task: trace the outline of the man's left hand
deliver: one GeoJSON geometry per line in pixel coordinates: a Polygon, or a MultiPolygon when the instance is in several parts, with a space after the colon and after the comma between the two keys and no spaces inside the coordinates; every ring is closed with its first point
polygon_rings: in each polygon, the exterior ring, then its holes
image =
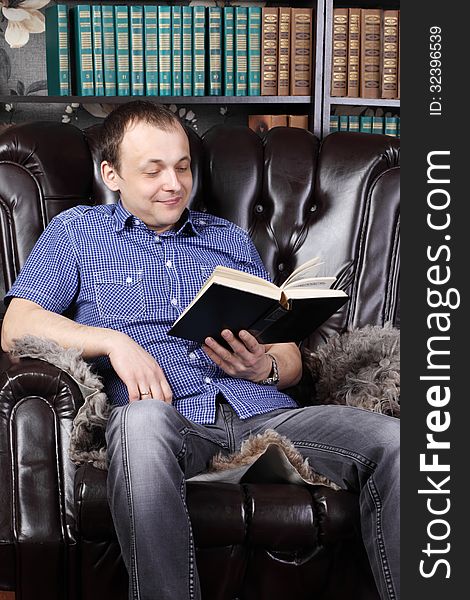
{"type": "Polygon", "coordinates": [[[217,343],[213,338],[207,337],[203,346],[205,352],[224,372],[233,377],[245,379],[255,382],[265,379],[270,373],[272,366],[272,359],[267,355],[265,346],[259,343],[254,336],[245,330],[241,330],[237,337],[229,330],[223,330],[221,335],[231,348],[231,351],[217,343]]]}

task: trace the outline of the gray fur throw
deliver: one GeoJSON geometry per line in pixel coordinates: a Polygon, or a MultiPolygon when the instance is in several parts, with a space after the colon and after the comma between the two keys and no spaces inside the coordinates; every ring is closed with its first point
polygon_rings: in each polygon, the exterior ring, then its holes
{"type": "Polygon", "coordinates": [[[316,384],[316,403],[321,404],[339,404],[355,406],[396,417],[400,416],[400,337],[399,330],[387,323],[384,327],[370,326],[349,330],[340,335],[334,335],[321,347],[314,352],[304,351],[304,364],[310,371],[316,384]]]}

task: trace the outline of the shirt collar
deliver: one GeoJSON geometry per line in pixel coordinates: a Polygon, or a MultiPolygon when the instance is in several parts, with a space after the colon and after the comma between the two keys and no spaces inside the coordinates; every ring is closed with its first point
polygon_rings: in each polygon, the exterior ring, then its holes
{"type": "MultiPolygon", "coordinates": [[[[174,234],[182,234],[180,233],[201,235],[199,230],[207,224],[206,221],[200,219],[194,216],[193,212],[186,208],[182,214],[174,230],[174,234]]],[[[127,226],[131,227],[142,222],[123,206],[121,199],[115,206],[114,214],[115,226],[115,231],[120,232],[127,226]]]]}

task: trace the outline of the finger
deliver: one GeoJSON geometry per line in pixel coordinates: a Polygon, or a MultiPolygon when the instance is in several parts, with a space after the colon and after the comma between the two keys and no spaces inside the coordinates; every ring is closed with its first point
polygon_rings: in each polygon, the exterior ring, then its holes
{"type": "Polygon", "coordinates": [[[264,344],[260,344],[256,338],[246,330],[241,330],[239,333],[239,337],[249,352],[256,354],[264,354],[266,350],[264,344]]]}
{"type": "Polygon", "coordinates": [[[223,330],[221,334],[224,340],[229,344],[233,351],[235,353],[241,356],[245,356],[246,357],[248,353],[246,348],[244,344],[229,330],[223,330]]]}
{"type": "Polygon", "coordinates": [[[134,381],[125,383],[128,391],[129,399],[130,402],[140,400],[140,392],[138,384],[134,381]]]}
{"type": "Polygon", "coordinates": [[[206,344],[203,345],[203,348],[207,355],[218,365],[226,364],[230,364],[233,362],[234,356],[232,352],[221,345],[212,338],[206,338],[206,344]]]}
{"type": "Polygon", "coordinates": [[[169,404],[172,404],[173,398],[173,394],[171,388],[166,379],[167,378],[163,378],[160,382],[160,386],[162,390],[162,397],[163,401],[169,404]]]}

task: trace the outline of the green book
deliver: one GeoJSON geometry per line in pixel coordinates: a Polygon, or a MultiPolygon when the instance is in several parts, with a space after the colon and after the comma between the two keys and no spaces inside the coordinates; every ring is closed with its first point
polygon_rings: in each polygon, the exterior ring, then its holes
{"type": "Polygon", "coordinates": [[[398,127],[397,118],[395,117],[385,117],[384,122],[384,131],[385,135],[388,135],[393,137],[397,137],[397,125],[398,127]]]}
{"type": "Polygon", "coordinates": [[[340,115],[339,118],[339,131],[348,131],[349,129],[349,120],[347,115],[340,115]]]}
{"type": "Polygon", "coordinates": [[[397,117],[397,137],[400,137],[400,121],[401,121],[400,117],[397,117]]]}
{"type": "Polygon", "coordinates": [[[115,23],[116,45],[116,70],[117,90],[118,96],[126,96],[130,95],[130,65],[129,42],[129,23],[128,6],[114,6],[115,23]]]}
{"type": "Polygon", "coordinates": [[[375,134],[383,134],[384,132],[384,117],[380,117],[374,116],[372,119],[372,133],[375,134]]]}
{"type": "Polygon", "coordinates": [[[353,132],[359,132],[359,116],[357,115],[350,115],[348,119],[348,131],[353,132]]]}
{"type": "Polygon", "coordinates": [[[104,96],[104,82],[103,59],[103,46],[102,23],[102,19],[101,6],[97,5],[91,5],[92,17],[92,29],[93,51],[94,83],[96,96],[104,96]]]}
{"type": "Polygon", "coordinates": [[[183,96],[192,96],[192,58],[193,14],[192,7],[188,6],[182,6],[182,76],[183,96]]]}
{"type": "Polygon", "coordinates": [[[84,96],[94,96],[93,57],[92,34],[91,9],[90,5],[79,4],[72,7],[72,11],[74,35],[75,65],[75,74],[77,95],[84,96]]]}
{"type": "Polygon", "coordinates": [[[224,7],[224,33],[223,37],[224,41],[224,96],[234,96],[234,7],[224,7]]]}
{"type": "Polygon", "coordinates": [[[209,40],[208,44],[209,80],[209,87],[208,94],[214,96],[222,95],[222,9],[218,7],[208,7],[208,18],[209,40]]]}
{"type": "Polygon", "coordinates": [[[131,77],[131,94],[134,96],[144,95],[145,88],[144,71],[144,58],[143,35],[143,7],[140,5],[130,5],[129,9],[130,31],[130,55],[131,77]]]}
{"type": "Polygon", "coordinates": [[[372,133],[372,117],[370,116],[360,116],[360,132],[367,133],[372,133]]]}
{"type": "Polygon", "coordinates": [[[235,96],[246,96],[248,91],[247,78],[248,78],[247,59],[247,8],[236,6],[235,9],[234,23],[235,35],[235,96]]]}
{"type": "Polygon", "coordinates": [[[104,87],[106,96],[116,96],[116,47],[113,6],[106,6],[105,5],[101,6],[102,12],[103,53],[104,75],[104,87]]]}
{"type": "Polygon", "coordinates": [[[159,75],[159,96],[171,96],[172,89],[171,80],[171,6],[157,6],[158,14],[158,53],[159,75]]]}
{"type": "Polygon", "coordinates": [[[206,68],[205,64],[206,46],[205,40],[206,30],[206,10],[204,6],[194,6],[193,9],[193,96],[205,96],[205,82],[206,68]]]}
{"type": "Polygon", "coordinates": [[[53,96],[67,96],[71,94],[69,42],[68,16],[67,14],[68,8],[66,4],[57,4],[46,8],[45,13],[46,37],[46,59],[48,95],[53,96]]]}
{"type": "Polygon", "coordinates": [[[144,5],[144,55],[145,77],[145,88],[147,96],[154,96],[158,95],[158,51],[157,28],[157,5],[144,5]]]}
{"type": "Polygon", "coordinates": [[[336,132],[339,131],[339,116],[337,115],[330,115],[330,133],[336,132]]]}
{"type": "Polygon", "coordinates": [[[172,58],[171,62],[172,74],[172,96],[182,96],[182,6],[172,6],[172,34],[171,38],[172,42],[172,50],[171,54],[172,58]]]}
{"type": "Polygon", "coordinates": [[[261,70],[261,7],[248,7],[248,96],[257,96],[261,94],[260,80],[261,70]]]}

